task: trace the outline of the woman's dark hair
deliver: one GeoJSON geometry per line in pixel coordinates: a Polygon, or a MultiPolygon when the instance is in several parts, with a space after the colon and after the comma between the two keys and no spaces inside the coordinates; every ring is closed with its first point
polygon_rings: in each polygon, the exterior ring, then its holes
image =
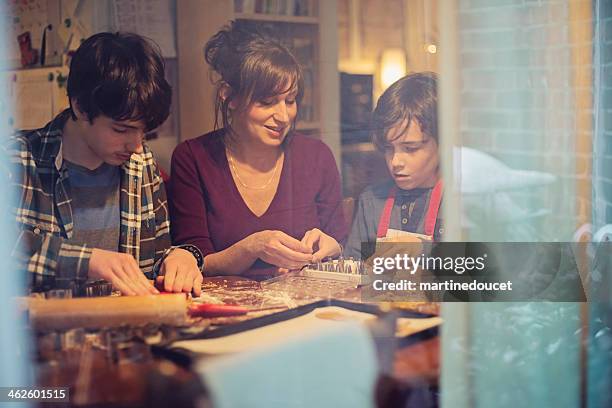
{"type": "Polygon", "coordinates": [[[380,96],[372,116],[370,128],[373,142],[378,149],[384,150],[384,145],[388,142],[387,135],[390,129],[399,124],[404,123],[407,129],[412,120],[416,120],[424,134],[438,141],[437,111],[437,75],[431,72],[409,74],[394,83],[380,96]]]}
{"type": "Polygon", "coordinates": [[[229,128],[231,121],[229,106],[232,101],[239,97],[238,109],[245,109],[253,103],[293,90],[297,90],[296,100],[299,106],[303,93],[303,79],[301,67],[296,59],[286,47],[262,26],[254,22],[233,21],[218,32],[206,43],[204,52],[206,61],[218,75],[215,103],[215,129],[219,128],[220,123],[224,128],[229,128]]]}
{"type": "Polygon", "coordinates": [[[145,126],[145,131],[149,131],[161,125],[168,118],[171,102],[171,88],[164,76],[164,64],[158,46],[151,41],[135,34],[127,33],[100,33],[90,37],[81,44],[72,58],[67,85],[67,90],[73,119],[76,119],[72,104],[74,99],[80,111],[86,114],[90,122],[100,115],[104,115],[118,121],[125,120],[142,121],[145,126]]]}

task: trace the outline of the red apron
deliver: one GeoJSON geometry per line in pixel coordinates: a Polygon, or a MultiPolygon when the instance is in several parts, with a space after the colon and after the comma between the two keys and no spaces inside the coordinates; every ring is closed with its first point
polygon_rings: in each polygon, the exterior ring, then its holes
{"type": "MultiPolygon", "coordinates": [[[[432,238],[433,241],[434,232],[442,195],[442,182],[440,179],[436,184],[431,194],[427,211],[425,216],[424,229],[424,234],[432,238]]],[[[397,191],[397,187],[395,186],[391,188],[382,213],[379,222],[377,234],[377,238],[385,238],[389,227],[392,211],[394,204],[397,191]]]]}

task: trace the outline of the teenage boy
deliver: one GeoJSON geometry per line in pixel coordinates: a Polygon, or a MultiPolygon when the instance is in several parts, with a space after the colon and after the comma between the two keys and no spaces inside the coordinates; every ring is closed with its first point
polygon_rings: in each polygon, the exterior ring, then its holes
{"type": "Polygon", "coordinates": [[[12,162],[11,182],[17,189],[15,216],[20,228],[16,249],[17,259],[21,268],[28,271],[31,290],[36,291],[80,285],[91,279],[104,279],[127,296],[159,293],[148,280],[163,274],[165,291],[200,293],[202,278],[202,255],[195,246],[171,247],[165,189],[151,151],[143,143],[144,134],[160,126],[168,118],[171,101],[171,89],[164,77],[163,61],[156,46],[138,35],[123,33],[99,33],[83,42],[72,58],[67,86],[70,107],[41,129],[20,132],[11,138],[8,149],[12,162]]]}

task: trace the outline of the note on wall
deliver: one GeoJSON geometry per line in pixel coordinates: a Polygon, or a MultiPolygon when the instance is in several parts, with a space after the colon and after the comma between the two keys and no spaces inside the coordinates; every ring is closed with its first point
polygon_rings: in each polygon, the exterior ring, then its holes
{"type": "Polygon", "coordinates": [[[137,33],[153,40],[160,46],[163,56],[167,58],[172,58],[176,57],[176,46],[174,25],[175,17],[175,11],[173,7],[173,3],[169,0],[113,0],[113,13],[117,30],[137,33]]]}
{"type": "Polygon", "coordinates": [[[53,82],[49,82],[44,76],[23,81],[18,80],[13,82],[11,88],[11,95],[10,99],[15,102],[13,113],[13,127],[16,129],[35,129],[43,126],[53,118],[53,86],[58,86],[53,82]]]}
{"type": "Polygon", "coordinates": [[[67,76],[67,68],[44,68],[43,69],[23,70],[12,72],[4,72],[7,77],[7,87],[9,104],[1,115],[0,120],[7,120],[10,126],[16,129],[33,129],[42,127],[56,115],[68,106],[68,102],[65,86],[59,86],[58,75],[67,76]]]}

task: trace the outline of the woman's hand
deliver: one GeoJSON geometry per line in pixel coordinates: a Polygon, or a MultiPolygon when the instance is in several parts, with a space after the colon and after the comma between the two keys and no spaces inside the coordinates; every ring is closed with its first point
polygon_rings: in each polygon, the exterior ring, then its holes
{"type": "Polygon", "coordinates": [[[314,228],[306,232],[301,241],[301,243],[308,247],[312,251],[314,252],[312,262],[314,263],[319,262],[324,258],[338,255],[341,251],[341,247],[335,239],[316,228],[314,228]]]}
{"type": "Polygon", "coordinates": [[[313,262],[312,249],[303,243],[288,235],[281,231],[269,230],[253,233],[249,238],[249,242],[248,246],[251,253],[266,262],[279,267],[291,270],[294,269],[299,269],[305,265],[313,262]]]}

